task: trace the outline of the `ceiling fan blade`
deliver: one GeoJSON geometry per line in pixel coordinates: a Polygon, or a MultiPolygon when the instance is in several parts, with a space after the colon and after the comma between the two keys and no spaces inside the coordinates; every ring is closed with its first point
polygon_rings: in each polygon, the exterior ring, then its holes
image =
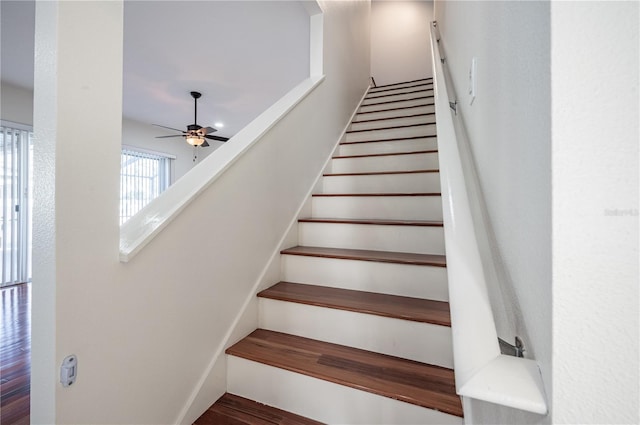
{"type": "Polygon", "coordinates": [[[167,135],[165,136],[155,136],[155,138],[166,138],[181,137],[185,137],[182,135],[167,135]]]}
{"type": "Polygon", "coordinates": [[[207,147],[210,146],[208,142],[206,140],[199,146],[203,147],[207,147]]]}
{"type": "Polygon", "coordinates": [[[152,125],[163,128],[172,130],[177,131],[184,133],[185,133],[185,131],[161,125],[156,124],[152,124],[152,125]]]}
{"type": "Polygon", "coordinates": [[[205,135],[204,137],[207,139],[221,141],[221,142],[225,142],[229,140],[229,138],[219,136],[205,135]]]}
{"type": "Polygon", "coordinates": [[[216,132],[217,130],[217,129],[210,127],[204,127],[200,129],[200,132],[205,135],[211,133],[216,132]]]}

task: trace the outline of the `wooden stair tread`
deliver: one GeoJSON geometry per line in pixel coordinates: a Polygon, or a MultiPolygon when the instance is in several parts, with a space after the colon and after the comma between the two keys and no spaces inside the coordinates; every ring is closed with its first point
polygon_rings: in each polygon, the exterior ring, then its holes
{"type": "Polygon", "coordinates": [[[411,124],[395,126],[376,128],[371,129],[351,130],[350,130],[345,133],[356,133],[372,131],[376,131],[393,130],[406,128],[426,126],[434,126],[435,124],[436,123],[432,123],[426,122],[428,123],[423,123],[411,124]]]}
{"type": "Polygon", "coordinates": [[[438,173],[440,169],[422,169],[418,170],[398,171],[388,171],[366,172],[338,173],[326,173],[322,175],[325,177],[353,176],[386,175],[409,174],[437,173],[438,173]]]}
{"type": "Polygon", "coordinates": [[[408,140],[427,138],[437,138],[437,135],[427,135],[423,136],[414,136],[397,138],[379,139],[374,140],[356,141],[348,141],[340,142],[340,145],[346,145],[367,143],[390,142],[408,140]]]}
{"type": "MultiPolygon", "coordinates": [[[[435,103],[423,103],[425,104],[414,105],[410,106],[398,107],[385,108],[385,109],[369,111],[358,111],[356,115],[367,114],[371,113],[386,112],[390,111],[406,109],[422,107],[429,106],[435,106],[435,103]]],[[[362,105],[359,107],[370,106],[368,105],[362,105]]]]}
{"type": "MultiPolygon", "coordinates": [[[[428,116],[435,115],[435,112],[430,112],[428,113],[413,114],[407,115],[403,115],[391,117],[387,117],[374,119],[360,120],[355,120],[350,123],[352,124],[359,124],[369,122],[373,122],[389,120],[394,120],[408,118],[424,117],[428,116]]],[[[430,124],[434,124],[432,123],[427,123],[430,124]]]]}
{"type": "MultiPolygon", "coordinates": [[[[400,93],[387,93],[377,96],[371,96],[369,95],[374,95],[381,92],[369,92],[365,98],[366,99],[373,99],[400,95],[418,93],[428,91],[433,91],[433,87],[431,88],[423,88],[415,90],[408,91],[400,93]]],[[[407,88],[408,87],[403,87],[401,88],[396,88],[399,90],[407,88]]]]}
{"type": "Polygon", "coordinates": [[[424,99],[432,99],[434,98],[433,94],[428,96],[419,96],[406,99],[395,100],[379,102],[363,104],[360,105],[360,107],[379,105],[394,103],[410,101],[424,99]]]}
{"type": "MultiPolygon", "coordinates": [[[[438,149],[433,149],[429,150],[425,150],[406,152],[397,152],[383,153],[369,154],[349,155],[335,156],[331,159],[343,159],[356,158],[375,157],[394,156],[405,155],[428,154],[438,153],[438,149]]],[[[426,135],[422,137],[427,137],[426,135]]]]}
{"type": "Polygon", "coordinates": [[[312,194],[312,197],[396,197],[419,196],[441,196],[441,192],[427,193],[420,192],[418,193],[322,193],[312,194]]]}
{"type": "Polygon", "coordinates": [[[401,87],[397,87],[393,88],[393,87],[380,90],[374,90],[382,86],[374,87],[373,87],[369,89],[369,93],[380,93],[395,90],[400,90],[410,88],[420,87],[422,86],[431,85],[433,88],[433,83],[432,81],[428,82],[427,81],[423,82],[414,84],[416,85],[412,85],[401,87]]]}
{"type": "Polygon", "coordinates": [[[259,293],[258,297],[355,312],[437,325],[450,327],[451,323],[449,311],[449,306],[447,302],[378,293],[287,282],[281,282],[259,293]]]}
{"type": "Polygon", "coordinates": [[[340,259],[379,262],[416,265],[427,266],[446,267],[446,259],[445,255],[409,253],[402,252],[380,251],[322,247],[300,246],[294,247],[282,250],[280,254],[340,259]]]}
{"type": "Polygon", "coordinates": [[[388,225],[411,226],[434,227],[443,227],[443,221],[419,220],[404,220],[382,219],[355,219],[333,218],[320,218],[314,217],[312,218],[302,218],[298,220],[299,222],[316,223],[328,223],[351,224],[376,225],[388,225]]]}
{"type": "Polygon", "coordinates": [[[426,77],[428,78],[424,78],[413,80],[402,82],[387,84],[383,85],[379,85],[371,88],[370,90],[374,89],[383,88],[400,85],[405,84],[414,83],[424,81],[433,81],[433,77],[426,77]]]}
{"type": "Polygon", "coordinates": [[[242,397],[229,393],[225,393],[221,398],[216,401],[203,415],[194,422],[194,425],[301,425],[321,425],[323,423],[307,418],[242,397]]]}
{"type": "Polygon", "coordinates": [[[463,413],[460,399],[455,392],[454,372],[449,369],[363,350],[262,329],[258,329],[225,351],[228,354],[302,374],[425,407],[461,417],[463,413]]]}

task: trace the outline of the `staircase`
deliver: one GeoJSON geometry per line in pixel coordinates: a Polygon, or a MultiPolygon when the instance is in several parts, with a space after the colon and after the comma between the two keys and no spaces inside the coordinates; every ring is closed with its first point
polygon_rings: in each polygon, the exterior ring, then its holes
{"type": "Polygon", "coordinates": [[[431,78],[371,88],[322,179],[322,191],[312,196],[310,217],[299,220],[299,245],[281,251],[282,281],[259,293],[259,328],[227,350],[228,392],[195,423],[274,423],[302,424],[319,422],[341,424],[463,424],[461,401],[455,390],[442,215],[432,84],[431,78]]]}

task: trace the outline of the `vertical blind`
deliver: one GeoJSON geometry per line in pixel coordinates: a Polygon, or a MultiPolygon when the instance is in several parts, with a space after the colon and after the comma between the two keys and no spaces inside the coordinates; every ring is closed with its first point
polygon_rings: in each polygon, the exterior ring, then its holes
{"type": "Polygon", "coordinates": [[[0,286],[26,282],[31,279],[32,191],[32,184],[33,172],[32,168],[33,154],[32,134],[28,131],[3,125],[0,129],[0,163],[2,167],[0,186],[0,198],[2,203],[0,214],[0,244],[2,259],[0,263],[0,286]]]}
{"type": "Polygon", "coordinates": [[[120,225],[125,222],[166,189],[170,184],[170,157],[128,149],[123,149],[121,155],[120,211],[120,225]]]}
{"type": "MultiPolygon", "coordinates": [[[[26,130],[14,127],[4,122],[0,127],[0,163],[2,167],[0,185],[0,287],[30,281],[32,265],[32,212],[33,150],[32,133],[26,130]]],[[[171,157],[160,154],[143,152],[124,148],[121,155],[120,222],[122,224],[168,187],[171,179],[171,157]]]]}

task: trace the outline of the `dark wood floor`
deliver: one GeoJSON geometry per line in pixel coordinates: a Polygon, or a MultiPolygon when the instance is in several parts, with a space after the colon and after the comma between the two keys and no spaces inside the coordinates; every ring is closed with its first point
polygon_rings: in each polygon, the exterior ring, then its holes
{"type": "Polygon", "coordinates": [[[31,307],[31,284],[23,284],[0,289],[0,424],[4,425],[15,424],[30,424],[30,362],[31,340],[30,329],[31,307]]]}

